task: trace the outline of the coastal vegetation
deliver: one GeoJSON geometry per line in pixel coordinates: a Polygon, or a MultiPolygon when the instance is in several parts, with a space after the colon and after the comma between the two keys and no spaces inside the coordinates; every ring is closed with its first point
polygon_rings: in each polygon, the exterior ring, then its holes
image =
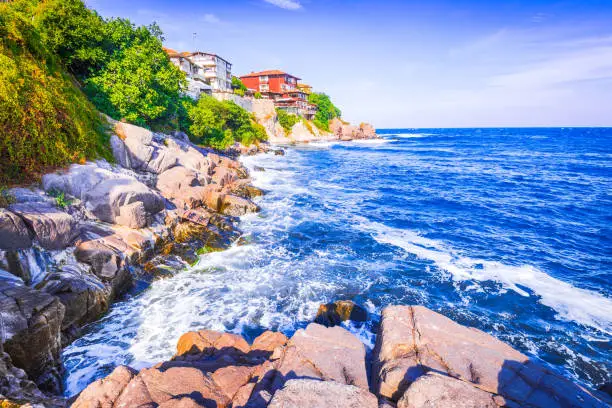
{"type": "Polygon", "coordinates": [[[296,123],[300,121],[300,119],[297,115],[291,114],[280,108],[276,108],[277,115],[279,124],[281,125],[284,130],[286,134],[290,134],[293,127],[296,123]]]}
{"type": "MultiPolygon", "coordinates": [[[[79,0],[17,0],[0,4],[0,141],[0,184],[11,184],[35,178],[47,169],[96,158],[112,159],[106,122],[101,112],[111,117],[155,130],[183,130],[200,143],[222,150],[235,141],[247,143],[265,139],[265,131],[253,121],[250,114],[235,104],[214,102],[208,97],[201,104],[193,102],[183,95],[186,85],[185,74],[173,65],[162,48],[163,34],[158,25],[136,26],[126,18],[104,19],[79,0]]],[[[237,77],[239,92],[247,89],[237,77]]]]}
{"type": "MultiPolygon", "coordinates": [[[[36,2],[23,0],[10,3],[0,3],[0,89],[0,175],[0,184],[14,183],[34,177],[46,168],[98,157],[111,158],[108,136],[105,131],[102,119],[92,104],[81,91],[75,79],[64,70],[61,58],[47,47],[47,37],[38,28],[39,21],[34,18],[36,2]]],[[[46,3],[40,7],[46,8],[46,3]]]]}
{"type": "Polygon", "coordinates": [[[332,119],[341,117],[341,111],[331,101],[328,95],[324,93],[311,93],[308,98],[308,102],[316,106],[317,110],[313,122],[319,129],[326,131],[330,130],[329,124],[332,119]]]}
{"type": "Polygon", "coordinates": [[[242,81],[238,77],[234,76],[232,76],[232,80],[231,81],[233,90],[234,88],[234,93],[240,96],[244,96],[247,92],[247,88],[242,81]]]}
{"type": "Polygon", "coordinates": [[[191,140],[195,143],[209,146],[221,150],[226,149],[234,143],[239,142],[246,146],[268,139],[264,127],[254,121],[253,116],[232,101],[219,101],[209,96],[203,96],[195,103],[186,103],[187,120],[189,124],[189,133],[191,140]]]}

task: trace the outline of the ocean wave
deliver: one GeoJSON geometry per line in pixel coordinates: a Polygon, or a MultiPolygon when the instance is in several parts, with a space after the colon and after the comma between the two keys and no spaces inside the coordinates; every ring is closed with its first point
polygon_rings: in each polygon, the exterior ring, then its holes
{"type": "Polygon", "coordinates": [[[513,266],[494,261],[472,258],[464,256],[443,242],[426,238],[414,231],[389,227],[382,224],[361,219],[358,224],[362,230],[370,233],[377,242],[397,246],[421,259],[432,261],[441,270],[450,274],[455,281],[494,281],[500,283],[504,288],[512,290],[522,296],[531,297],[532,293],[522,288],[527,288],[540,298],[540,302],[556,311],[558,318],[574,321],[597,329],[607,334],[612,333],[612,300],[605,296],[596,292],[576,287],[568,283],[551,276],[531,265],[513,266]]]}

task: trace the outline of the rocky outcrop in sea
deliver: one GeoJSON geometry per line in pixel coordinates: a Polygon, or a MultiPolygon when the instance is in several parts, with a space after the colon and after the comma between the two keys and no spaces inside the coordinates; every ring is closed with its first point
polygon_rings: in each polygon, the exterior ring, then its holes
{"type": "MultiPolygon", "coordinates": [[[[178,341],[176,353],[172,359],[138,372],[128,367],[119,366],[107,377],[91,384],[75,400],[72,406],[78,408],[101,407],[284,407],[316,408],[321,407],[356,408],[396,407],[400,408],[487,407],[605,407],[604,395],[597,396],[548,370],[506,344],[479,330],[462,326],[439,314],[421,306],[391,306],[383,311],[375,348],[369,357],[359,338],[340,326],[328,327],[315,323],[299,330],[289,339],[281,333],[266,331],[249,344],[240,335],[204,330],[186,333],[178,341]]],[[[346,313],[339,313],[333,318],[342,320],[346,313]]],[[[320,313],[330,316],[327,308],[320,313]]]]}

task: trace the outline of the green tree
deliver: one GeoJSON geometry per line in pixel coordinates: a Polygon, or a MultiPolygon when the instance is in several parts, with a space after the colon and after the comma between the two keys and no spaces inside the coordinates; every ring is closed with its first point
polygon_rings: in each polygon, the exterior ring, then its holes
{"type": "Polygon", "coordinates": [[[117,19],[109,22],[106,27],[110,39],[115,45],[116,50],[104,68],[89,77],[86,81],[86,91],[98,108],[116,119],[124,119],[140,126],[154,126],[175,117],[180,107],[180,93],[186,86],[185,75],[170,62],[162,48],[158,32],[156,36],[146,27],[135,28],[128,20],[117,19]]]}
{"type": "Polygon", "coordinates": [[[231,79],[232,84],[232,88],[233,88],[235,93],[240,94],[241,94],[242,97],[246,93],[248,89],[241,80],[241,79],[235,76],[232,76],[232,81],[231,79]]]}
{"type": "Polygon", "coordinates": [[[308,102],[317,106],[318,109],[313,121],[318,128],[329,131],[329,124],[330,120],[341,117],[341,112],[331,101],[328,95],[321,93],[311,93],[308,98],[308,102]]]}
{"type": "Polygon", "coordinates": [[[245,145],[250,145],[262,140],[266,140],[267,136],[264,127],[254,122],[253,116],[232,101],[219,101],[209,96],[203,96],[198,101],[188,112],[191,123],[189,129],[192,140],[196,143],[212,147],[219,150],[225,150],[235,142],[239,142],[245,145]]]}
{"type": "Polygon", "coordinates": [[[300,119],[297,115],[291,114],[281,109],[278,108],[276,109],[278,120],[287,135],[290,134],[293,127],[300,119]]]}

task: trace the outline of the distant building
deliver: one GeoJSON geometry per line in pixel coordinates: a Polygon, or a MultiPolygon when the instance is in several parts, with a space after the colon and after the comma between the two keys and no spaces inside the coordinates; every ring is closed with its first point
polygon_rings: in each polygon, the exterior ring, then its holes
{"type": "Polygon", "coordinates": [[[312,92],[312,86],[306,84],[302,84],[298,83],[297,85],[298,89],[299,89],[308,95],[310,95],[312,92]]]}
{"type": "Polygon", "coordinates": [[[245,86],[252,91],[261,93],[264,98],[275,100],[275,106],[288,112],[302,116],[308,119],[312,118],[316,112],[316,107],[308,103],[308,93],[299,88],[299,84],[300,78],[278,70],[269,70],[267,71],[255,72],[239,77],[245,86]]]}
{"type": "Polygon", "coordinates": [[[188,89],[187,93],[192,97],[196,99],[203,93],[211,95],[214,92],[232,92],[231,79],[231,63],[216,55],[197,51],[195,52],[184,52],[180,53],[174,50],[167,48],[163,48],[172,62],[187,75],[188,89]]]}

